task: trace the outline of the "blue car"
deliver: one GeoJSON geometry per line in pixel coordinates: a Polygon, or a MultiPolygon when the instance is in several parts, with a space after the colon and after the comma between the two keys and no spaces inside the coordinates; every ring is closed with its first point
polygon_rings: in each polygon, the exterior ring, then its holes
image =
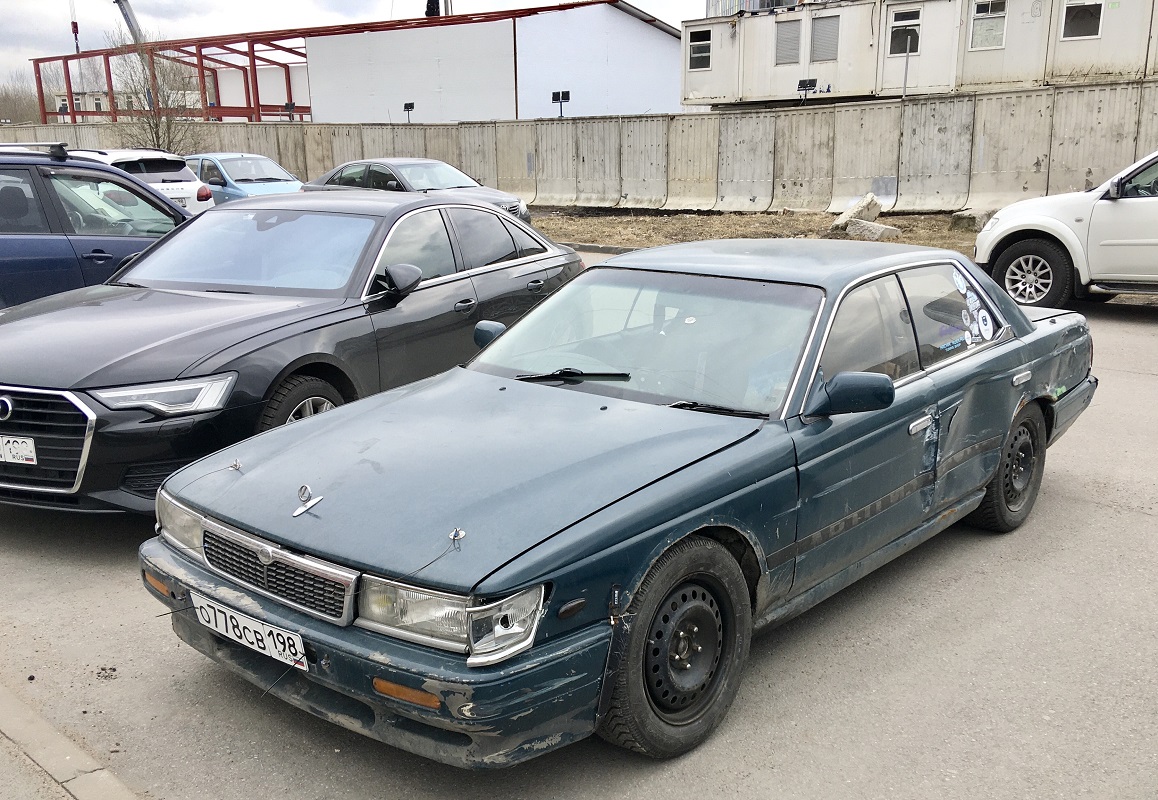
{"type": "Polygon", "coordinates": [[[69,153],[64,143],[0,145],[0,309],[80,287],[97,285],[108,279],[129,256],[140,252],[191,217],[188,211],[134,176],[102,162],[69,153]]]}
{"type": "Polygon", "coordinates": [[[186,156],[186,163],[202,182],[209,186],[216,204],[247,197],[296,192],[301,189],[302,183],[273,160],[261,155],[242,153],[205,153],[186,156]]]}
{"type": "Polygon", "coordinates": [[[1047,450],[1089,404],[1096,388],[1087,321],[1074,312],[1019,308],[983,271],[957,253],[896,245],[783,240],[683,244],[624,255],[582,272],[511,327],[480,321],[475,341],[486,347],[469,364],[233,445],[168,477],[157,499],[158,535],[139,550],[144,584],[168,608],[178,637],[273,695],[330,721],[432,759],[472,768],[507,766],[596,733],[613,744],[659,759],[685,753],[711,735],[736,696],[754,630],[790,619],[957,522],[1003,534],[1027,520],[1042,482],[1047,450]]]}

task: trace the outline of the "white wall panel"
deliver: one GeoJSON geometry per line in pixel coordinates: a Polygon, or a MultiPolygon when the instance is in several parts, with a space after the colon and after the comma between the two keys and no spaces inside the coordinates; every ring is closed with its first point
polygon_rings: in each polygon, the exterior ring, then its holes
{"type": "Polygon", "coordinates": [[[498,183],[496,129],[493,123],[465,124],[460,126],[460,153],[461,169],[480,182],[491,187],[496,187],[498,183]]]}
{"type": "Polygon", "coordinates": [[[277,146],[276,156],[267,154],[274,158],[287,170],[292,174],[304,180],[307,173],[304,139],[303,125],[288,123],[272,126],[276,134],[277,146]]]}
{"type": "Polygon", "coordinates": [[[538,165],[537,151],[538,135],[535,122],[501,122],[496,125],[496,146],[498,177],[497,188],[515,194],[528,203],[534,202],[536,198],[536,180],[538,165]]]}
{"type": "Polygon", "coordinates": [[[459,131],[456,125],[431,125],[426,127],[425,148],[427,157],[437,159],[461,168],[461,149],[459,131]]]}
{"type": "Polygon", "coordinates": [[[672,118],[669,126],[668,143],[668,181],[667,200],[663,207],[668,209],[709,210],[716,205],[718,174],[718,159],[720,136],[720,116],[716,114],[695,114],[672,118]]]}
{"type": "Polygon", "coordinates": [[[243,122],[233,123],[213,123],[216,131],[220,152],[251,152],[249,137],[250,124],[243,122]]]}
{"type": "Polygon", "coordinates": [[[819,210],[827,209],[831,202],[835,113],[830,107],[811,110],[777,111],[776,126],[775,187],[772,205],[777,208],[803,208],[819,210]]]}
{"type": "Polygon", "coordinates": [[[757,113],[731,113],[721,115],[719,125],[719,153],[717,210],[736,211],[766,211],[771,205],[773,194],[775,128],[776,122],[774,112],[757,113]]]}
{"type": "Polygon", "coordinates": [[[654,208],[662,207],[667,197],[668,152],[668,117],[630,117],[621,120],[621,207],[654,208]]]}
{"type": "Polygon", "coordinates": [[[535,203],[543,205],[573,205],[577,195],[577,180],[574,123],[570,120],[544,120],[537,123],[538,149],[537,192],[535,203]]]}
{"type": "Polygon", "coordinates": [[[974,125],[970,188],[968,206],[977,209],[998,209],[1017,200],[1044,195],[1047,191],[1050,167],[1049,154],[1053,123],[1053,90],[1046,90],[977,96],[974,100],[974,125]]]}
{"type": "Polygon", "coordinates": [[[621,200],[621,179],[620,168],[621,146],[621,124],[618,118],[575,121],[577,188],[577,204],[587,206],[614,206],[621,200]]]}
{"type": "Polygon", "coordinates": [[[1049,193],[1081,191],[1098,185],[1135,160],[1140,92],[1139,83],[1082,88],[1056,89],[1054,97],[1054,116],[1052,144],[1050,154],[1049,193]]]}
{"type": "Polygon", "coordinates": [[[363,155],[363,147],[361,127],[356,125],[329,125],[331,156],[335,166],[347,162],[361,159],[363,155]]]}
{"type": "Polygon", "coordinates": [[[897,102],[839,105],[835,110],[832,199],[828,210],[833,213],[841,213],[867,192],[873,193],[880,202],[883,210],[891,210],[897,199],[901,114],[901,106],[897,102]]]}
{"type": "Polygon", "coordinates": [[[426,139],[424,126],[413,124],[411,125],[399,125],[391,126],[393,133],[393,147],[390,155],[397,157],[426,157],[426,139]]]}
{"type": "Polygon", "coordinates": [[[902,133],[898,200],[893,210],[920,211],[956,211],[966,206],[969,190],[974,108],[972,96],[952,98],[904,101],[902,111],[902,133]]]}

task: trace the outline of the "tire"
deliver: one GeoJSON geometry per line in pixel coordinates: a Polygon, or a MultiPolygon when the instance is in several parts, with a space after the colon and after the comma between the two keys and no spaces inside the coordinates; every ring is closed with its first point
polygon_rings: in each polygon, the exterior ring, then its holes
{"type": "Polygon", "coordinates": [[[318,378],[304,375],[294,375],[287,378],[275,391],[266,405],[258,424],[258,432],[284,425],[326,411],[343,404],[344,398],[332,385],[318,378]]]}
{"type": "Polygon", "coordinates": [[[965,519],[966,523],[997,533],[1007,533],[1019,527],[1029,515],[1034,505],[1044,472],[1046,452],[1046,426],[1040,406],[1031,401],[1016,417],[1002,449],[997,471],[986,488],[985,496],[980,506],[965,519]]]}
{"type": "Polygon", "coordinates": [[[1059,308],[1063,306],[1072,298],[1073,268],[1072,261],[1064,248],[1054,242],[1042,239],[1029,239],[1015,243],[1002,252],[995,264],[994,278],[1017,303],[1029,306],[1059,308]]]}
{"type": "Polygon", "coordinates": [[[736,694],[750,647],[752,620],[748,588],[736,559],[721,544],[696,536],[682,540],[662,555],[645,577],[622,620],[626,645],[619,669],[615,676],[610,706],[597,732],[607,742],[655,758],[670,758],[689,751],[704,741],[724,718],[736,694]]]}

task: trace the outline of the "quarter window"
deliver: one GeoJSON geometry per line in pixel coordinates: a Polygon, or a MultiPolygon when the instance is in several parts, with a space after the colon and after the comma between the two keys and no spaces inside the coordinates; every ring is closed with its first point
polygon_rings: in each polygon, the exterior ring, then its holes
{"type": "Polygon", "coordinates": [[[967,280],[958,268],[945,264],[902,271],[899,275],[912,315],[918,339],[921,365],[926,369],[940,362],[998,338],[1002,327],[992,307],[967,280]]]}
{"type": "Polygon", "coordinates": [[[706,70],[711,68],[711,45],[712,33],[710,29],[689,31],[689,57],[688,70],[706,70]]]}
{"type": "Polygon", "coordinates": [[[920,21],[921,13],[920,9],[907,9],[892,11],[892,22],[890,28],[889,55],[919,54],[920,32],[920,21]]]}
{"type": "Polygon", "coordinates": [[[776,23],[775,65],[799,64],[800,57],[801,20],[791,20],[776,23]]]}
{"type": "Polygon", "coordinates": [[[830,330],[821,364],[823,379],[828,380],[842,371],[883,373],[896,381],[921,370],[915,338],[905,301],[895,276],[889,275],[861,286],[847,294],[838,309],[830,330]]]}
{"type": "Polygon", "coordinates": [[[363,186],[363,180],[366,170],[365,164],[347,166],[327,181],[327,185],[335,185],[359,187],[363,186]]]}
{"type": "Polygon", "coordinates": [[[1102,2],[1088,2],[1084,0],[1067,0],[1064,11],[1062,39],[1092,38],[1100,36],[1100,26],[1102,15],[1102,2]]]}
{"type": "Polygon", "coordinates": [[[1006,0],[984,0],[980,2],[974,2],[970,45],[971,49],[987,49],[1002,48],[1004,44],[1004,39],[1006,16],[1006,0]]]}
{"type": "Polygon", "coordinates": [[[812,20],[810,58],[812,63],[837,60],[838,54],[839,32],[839,16],[818,17],[812,20]]]}
{"type": "Polygon", "coordinates": [[[546,253],[546,247],[532,236],[516,225],[504,222],[515,243],[517,248],[519,257],[523,258],[535,255],[546,253]]]}
{"type": "Polygon", "coordinates": [[[29,174],[21,170],[0,170],[0,234],[34,234],[49,233],[49,228],[39,201],[31,183],[29,174]]]}
{"type": "Polygon", "coordinates": [[[498,216],[485,211],[465,208],[452,208],[449,212],[463,252],[469,261],[468,267],[481,267],[512,260],[518,257],[518,252],[506,226],[498,216]]]}
{"type": "Polygon", "coordinates": [[[431,279],[454,273],[456,269],[449,237],[441,213],[435,209],[416,213],[403,219],[394,226],[379,263],[383,266],[397,264],[410,264],[421,268],[424,280],[431,279]]]}

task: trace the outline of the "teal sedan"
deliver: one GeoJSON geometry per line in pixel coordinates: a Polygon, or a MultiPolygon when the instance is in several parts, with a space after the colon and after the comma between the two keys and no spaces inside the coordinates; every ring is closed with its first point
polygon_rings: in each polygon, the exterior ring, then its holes
{"type": "Polygon", "coordinates": [[[1089,405],[1095,389],[1089,328],[1079,313],[1018,308],[987,275],[957,253],[885,244],[756,240],[693,243],[627,254],[582,272],[511,327],[480,321],[474,334],[483,350],[467,365],[266,433],[202,459],[169,477],[157,498],[158,534],[139,550],[145,587],[170,609],[178,637],[271,694],[332,722],[435,760],[471,768],[507,766],[591,735],[654,758],[674,757],[701,744],[725,716],[740,684],[753,632],[793,617],[957,522],[1004,534],[1028,519],[1043,478],[1047,450],[1089,405]]]}

